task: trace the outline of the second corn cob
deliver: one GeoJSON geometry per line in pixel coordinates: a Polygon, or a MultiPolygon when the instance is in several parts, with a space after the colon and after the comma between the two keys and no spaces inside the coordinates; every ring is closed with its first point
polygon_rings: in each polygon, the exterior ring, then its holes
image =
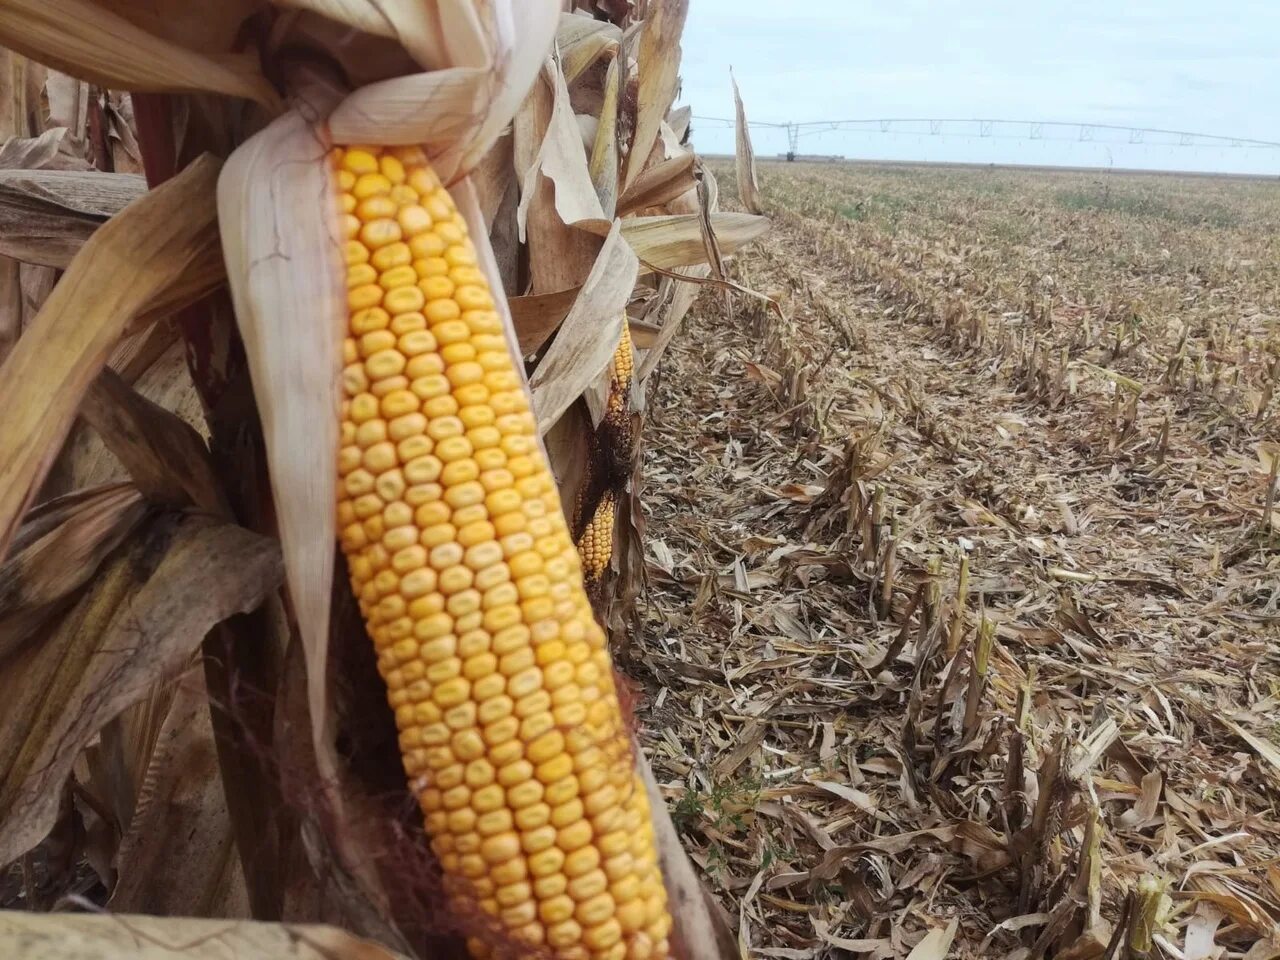
{"type": "Polygon", "coordinates": [[[578,551],[582,562],[584,582],[589,595],[601,586],[613,554],[616,499],[612,491],[606,491],[601,498],[593,515],[587,523],[578,541],[578,551]]]}

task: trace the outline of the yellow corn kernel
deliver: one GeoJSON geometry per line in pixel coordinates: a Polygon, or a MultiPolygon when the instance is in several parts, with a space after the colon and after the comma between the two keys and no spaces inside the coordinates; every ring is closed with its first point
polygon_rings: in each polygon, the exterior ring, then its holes
{"type": "Polygon", "coordinates": [[[634,352],[628,324],[624,318],[620,343],[613,356],[610,373],[610,390],[608,400],[607,418],[620,423],[627,410],[633,375],[634,352]]]}
{"type": "MultiPolygon", "coordinates": [[[[546,951],[553,960],[665,960],[670,924],[643,785],[635,774],[602,632],[592,616],[581,570],[598,578],[609,562],[615,501],[611,493],[601,502],[577,552],[563,516],[522,378],[508,350],[494,300],[454,203],[417,149],[352,147],[333,151],[350,311],[344,354],[343,446],[339,458],[341,542],[398,725],[404,764],[452,897],[467,897],[504,926],[508,939],[546,951]]],[[[624,420],[632,359],[626,331],[611,376],[610,416],[624,420]]],[[[496,945],[474,942],[475,956],[488,956],[496,945]]]]}
{"type": "Polygon", "coordinates": [[[605,492],[579,540],[577,547],[582,567],[582,575],[589,592],[598,589],[611,561],[613,553],[615,517],[615,498],[612,492],[605,492]]]}
{"type": "Polygon", "coordinates": [[[630,397],[632,386],[634,359],[633,345],[628,324],[624,316],[621,339],[613,357],[610,372],[610,385],[601,433],[605,454],[609,463],[609,472],[615,476],[625,476],[630,472],[634,451],[633,431],[630,412],[630,397]]]}

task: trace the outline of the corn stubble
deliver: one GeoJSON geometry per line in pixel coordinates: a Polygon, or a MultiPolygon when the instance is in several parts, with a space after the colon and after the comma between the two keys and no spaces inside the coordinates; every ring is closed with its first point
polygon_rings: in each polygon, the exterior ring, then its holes
{"type": "MultiPolygon", "coordinates": [[[[514,940],[567,960],[666,958],[670,923],[644,787],[636,775],[605,641],[584,592],[582,566],[566,524],[525,389],[463,221],[420,150],[353,146],[333,151],[345,236],[349,324],[345,342],[338,515],[341,543],[398,725],[404,767],[456,905],[476,905],[514,940]]],[[[473,955],[490,956],[491,946],[473,939],[473,955]]]]}

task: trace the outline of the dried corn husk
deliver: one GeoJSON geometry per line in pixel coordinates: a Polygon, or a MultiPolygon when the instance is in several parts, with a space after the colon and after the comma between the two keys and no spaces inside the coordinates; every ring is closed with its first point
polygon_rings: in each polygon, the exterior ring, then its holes
{"type": "Polygon", "coordinates": [[[755,163],[746,114],[738,84],[730,71],[735,103],[736,172],[739,197],[744,207],[751,213],[763,213],[756,175],[755,163]]]}
{"type": "MultiPolygon", "coordinates": [[[[259,404],[290,593],[306,650],[314,733],[319,743],[327,742],[323,695],[335,537],[336,463],[338,438],[340,350],[345,324],[335,208],[314,198],[328,196],[332,190],[325,152],[309,122],[293,111],[253,137],[232,155],[218,185],[218,206],[229,282],[259,404]]],[[[329,776],[333,766],[326,761],[321,768],[329,776]]]]}

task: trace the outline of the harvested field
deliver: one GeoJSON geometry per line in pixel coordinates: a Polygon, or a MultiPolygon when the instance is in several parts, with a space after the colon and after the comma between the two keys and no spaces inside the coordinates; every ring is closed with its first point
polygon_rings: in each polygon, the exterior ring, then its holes
{"type": "MultiPolygon", "coordinates": [[[[649,590],[630,670],[645,686],[644,738],[686,841],[757,956],[785,958],[1280,957],[1280,510],[1275,509],[1280,367],[1280,185],[1266,181],[1000,170],[765,164],[760,179],[774,231],[733,265],[734,280],[775,297],[781,311],[704,292],[652,390],[644,482],[649,590]]],[[[716,168],[724,194],[732,194],[732,168],[716,168]]]]}

